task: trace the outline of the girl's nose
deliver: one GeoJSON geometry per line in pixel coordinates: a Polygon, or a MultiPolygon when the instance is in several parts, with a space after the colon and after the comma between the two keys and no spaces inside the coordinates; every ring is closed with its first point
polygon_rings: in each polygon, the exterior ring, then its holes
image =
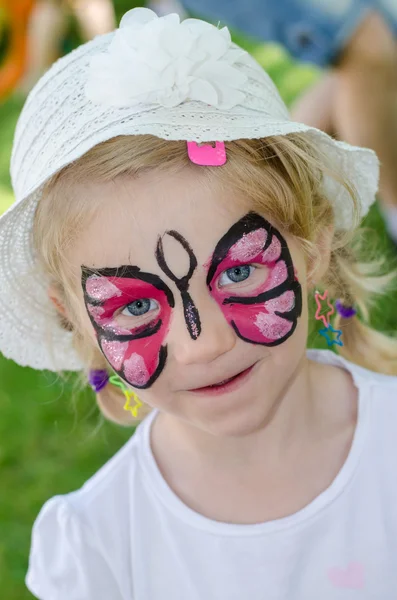
{"type": "Polygon", "coordinates": [[[201,364],[210,363],[220,356],[230,351],[234,346],[236,342],[237,336],[224,317],[222,311],[213,299],[207,294],[204,295],[196,305],[199,312],[201,324],[201,332],[197,339],[193,339],[190,335],[184,319],[183,310],[181,306],[176,306],[172,327],[171,325],[172,338],[168,340],[173,347],[173,354],[177,362],[184,365],[193,364],[201,364]]]}

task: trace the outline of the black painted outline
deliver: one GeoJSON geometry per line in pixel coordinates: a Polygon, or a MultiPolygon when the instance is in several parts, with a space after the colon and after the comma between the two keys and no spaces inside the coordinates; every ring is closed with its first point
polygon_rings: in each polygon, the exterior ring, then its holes
{"type": "Polygon", "coordinates": [[[181,278],[176,277],[167,265],[164,254],[163,241],[163,236],[159,236],[155,254],[157,262],[161,269],[170,280],[174,282],[181,295],[183,305],[185,321],[188,331],[192,339],[196,340],[201,333],[201,322],[198,310],[193,300],[188,291],[191,279],[198,264],[197,259],[192,249],[187,241],[181,234],[174,230],[170,230],[165,233],[180,243],[183,248],[187,253],[189,257],[189,266],[188,273],[181,278]],[[196,327],[192,327],[191,319],[196,327]]]}
{"type": "Polygon", "coordinates": [[[273,342],[255,342],[243,336],[239,331],[235,321],[230,322],[237,336],[244,341],[252,344],[268,346],[269,347],[279,345],[288,339],[296,329],[298,320],[302,313],[302,289],[300,283],[296,280],[293,262],[285,239],[278,230],[269,223],[265,218],[254,212],[249,212],[230,228],[220,240],[215,248],[210,266],[207,275],[207,286],[212,292],[212,281],[219,266],[227,255],[231,247],[244,235],[263,228],[269,233],[263,248],[263,253],[270,245],[275,235],[281,243],[281,255],[277,262],[284,261],[287,268],[287,279],[279,285],[254,297],[232,296],[223,300],[224,305],[230,304],[253,305],[265,302],[281,295],[287,291],[293,291],[295,295],[295,303],[291,311],[284,313],[275,310],[275,314],[293,323],[293,327],[285,336],[273,342]]]}
{"type": "MultiPolygon", "coordinates": [[[[165,293],[170,308],[174,308],[175,304],[174,295],[168,286],[157,276],[151,273],[141,272],[138,266],[127,265],[116,268],[108,268],[94,269],[83,266],[81,267],[82,275],[81,280],[86,308],[91,322],[97,335],[99,348],[106,359],[109,362],[102,348],[101,341],[111,341],[128,342],[151,336],[158,332],[162,325],[162,321],[160,318],[154,326],[149,325],[137,334],[126,335],[122,335],[106,330],[98,324],[88,310],[87,305],[102,306],[106,301],[93,300],[86,291],[86,282],[88,278],[94,275],[106,277],[111,277],[137,279],[149,283],[161,291],[165,293]]],[[[163,370],[165,366],[168,353],[167,346],[160,346],[157,368],[152,376],[144,386],[133,385],[137,389],[147,389],[155,382],[163,370]]],[[[112,367],[115,372],[125,381],[131,385],[125,376],[124,369],[117,370],[112,367]]]]}

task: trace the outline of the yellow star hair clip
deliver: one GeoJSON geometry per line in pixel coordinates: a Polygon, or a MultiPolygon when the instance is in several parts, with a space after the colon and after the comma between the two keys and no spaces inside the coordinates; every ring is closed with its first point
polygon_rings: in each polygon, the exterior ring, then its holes
{"type": "Polygon", "coordinates": [[[110,383],[118,387],[123,391],[126,401],[124,405],[124,410],[129,411],[136,419],[138,416],[138,411],[143,405],[136,393],[133,390],[129,389],[119,376],[114,375],[109,378],[110,383]]]}

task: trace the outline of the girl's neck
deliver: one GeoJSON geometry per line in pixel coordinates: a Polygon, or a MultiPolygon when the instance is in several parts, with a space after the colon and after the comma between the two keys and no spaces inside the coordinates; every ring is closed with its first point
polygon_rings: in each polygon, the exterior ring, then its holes
{"type": "Polygon", "coordinates": [[[230,437],[214,436],[170,415],[159,414],[152,427],[152,450],[164,478],[181,499],[192,508],[213,519],[231,522],[255,522],[278,518],[302,508],[331,483],[345,461],[351,445],[356,421],[357,393],[349,373],[339,368],[312,362],[304,356],[288,388],[279,399],[267,421],[254,431],[245,435],[230,437]]]}

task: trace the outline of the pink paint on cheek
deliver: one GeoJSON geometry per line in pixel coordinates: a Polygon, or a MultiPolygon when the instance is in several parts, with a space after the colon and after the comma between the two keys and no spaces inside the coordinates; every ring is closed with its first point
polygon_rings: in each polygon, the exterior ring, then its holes
{"type": "Polygon", "coordinates": [[[286,240],[282,236],[269,222],[254,213],[249,213],[231,228],[218,243],[208,266],[208,285],[210,293],[221,309],[227,321],[241,339],[250,343],[277,346],[292,335],[297,325],[297,321],[301,314],[302,306],[301,288],[298,282],[286,240]],[[252,264],[258,272],[242,286],[220,285],[221,274],[229,269],[234,269],[237,265],[252,264]],[[264,224],[254,228],[256,223],[264,224]]]}
{"type": "Polygon", "coordinates": [[[278,297],[268,301],[264,305],[268,312],[279,312],[283,313],[288,312],[292,310],[295,304],[295,295],[293,291],[289,290],[278,297]]]}
{"type": "Polygon", "coordinates": [[[280,241],[277,237],[273,236],[272,242],[266,250],[262,255],[262,261],[265,263],[272,263],[278,260],[281,254],[281,250],[282,250],[280,241]]]}
{"type": "Polygon", "coordinates": [[[266,342],[271,342],[282,338],[288,334],[292,327],[293,323],[276,315],[263,312],[257,314],[255,321],[255,325],[263,336],[266,342]]]}
{"type": "MultiPolygon", "coordinates": [[[[113,282],[104,277],[102,279],[110,285],[103,285],[102,293],[117,291],[117,295],[113,295],[107,299],[98,307],[86,302],[87,310],[92,318],[101,350],[111,366],[125,381],[133,386],[142,388],[150,386],[157,378],[164,368],[167,354],[166,348],[163,344],[168,331],[173,303],[173,298],[171,292],[167,298],[167,292],[149,282],[131,277],[113,277],[113,282]],[[127,305],[141,298],[152,298],[158,303],[159,308],[152,318],[148,317],[147,321],[137,320],[121,314],[127,305]],[[122,335],[124,339],[114,338],[122,335]]],[[[86,287],[86,297],[90,293],[86,287]]]]}
{"type": "Polygon", "coordinates": [[[127,380],[133,385],[140,386],[144,386],[147,382],[149,380],[150,376],[143,357],[140,354],[134,353],[124,362],[124,373],[127,380]]]}
{"type": "Polygon", "coordinates": [[[128,348],[128,342],[111,341],[102,339],[101,344],[102,349],[107,359],[113,368],[120,371],[124,358],[128,348]]]}
{"type": "Polygon", "coordinates": [[[273,344],[281,339],[290,332],[295,323],[271,312],[267,312],[264,304],[254,305],[247,305],[236,304],[223,307],[226,320],[237,329],[240,336],[244,339],[252,343],[265,344],[273,344]]]}
{"type": "Polygon", "coordinates": [[[94,300],[101,301],[101,302],[109,299],[115,297],[121,296],[122,292],[105,277],[91,276],[86,282],[86,291],[89,296],[94,300]]]}
{"type": "Polygon", "coordinates": [[[155,375],[159,367],[161,368],[160,361],[162,342],[167,334],[168,330],[168,325],[165,330],[159,330],[156,334],[146,337],[128,342],[128,349],[122,366],[120,370],[120,376],[133,386],[142,388],[147,386],[155,375]]]}
{"type": "Polygon", "coordinates": [[[229,253],[229,257],[234,261],[247,262],[252,260],[260,254],[265,244],[268,235],[266,229],[258,229],[242,236],[242,238],[235,243],[230,249],[229,253]]]}

